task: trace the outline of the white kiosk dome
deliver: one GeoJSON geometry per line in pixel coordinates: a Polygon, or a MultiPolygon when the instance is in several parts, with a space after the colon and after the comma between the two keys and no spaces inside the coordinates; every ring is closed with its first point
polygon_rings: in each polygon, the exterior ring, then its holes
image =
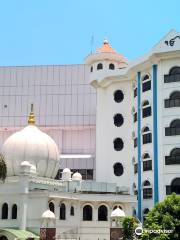
{"type": "Polygon", "coordinates": [[[21,130],[11,135],[5,142],[2,148],[2,153],[5,159],[7,167],[7,176],[19,175],[21,165],[28,165],[28,161],[31,166],[31,171],[37,171],[38,176],[52,178],[56,176],[58,168],[59,154],[57,146],[53,139],[49,136],[40,130],[35,126],[35,120],[33,112],[31,111],[28,121],[28,126],[21,130]]]}
{"type": "Polygon", "coordinates": [[[71,173],[71,170],[69,168],[65,168],[64,170],[63,168],[63,173],[71,173]]]}
{"type": "Polygon", "coordinates": [[[72,180],[75,181],[82,181],[82,176],[79,172],[75,172],[72,176],[72,180]]]}
{"type": "Polygon", "coordinates": [[[42,215],[42,217],[40,218],[45,219],[55,219],[55,215],[52,211],[48,210],[46,210],[42,215]]]}
{"type": "Polygon", "coordinates": [[[70,181],[71,179],[71,175],[72,173],[70,169],[69,168],[65,168],[64,170],[63,168],[62,175],[62,180],[65,181],[70,181]]]}
{"type": "Polygon", "coordinates": [[[119,207],[117,208],[114,210],[113,210],[111,214],[111,218],[114,218],[125,217],[125,212],[121,209],[119,207]]]}

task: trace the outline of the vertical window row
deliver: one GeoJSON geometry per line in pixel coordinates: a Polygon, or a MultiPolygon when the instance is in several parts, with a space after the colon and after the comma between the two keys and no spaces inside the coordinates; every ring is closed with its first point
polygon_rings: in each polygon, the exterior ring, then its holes
{"type": "MultiPolygon", "coordinates": [[[[120,176],[124,173],[124,168],[122,164],[123,163],[117,162],[113,165],[113,171],[115,176],[119,177],[120,176]]],[[[123,149],[124,145],[124,144],[123,140],[119,137],[118,137],[113,140],[114,151],[121,151],[123,149]]],[[[113,118],[114,124],[117,127],[121,127],[123,125],[124,121],[124,119],[121,113],[116,113],[113,118]]],[[[115,91],[113,96],[116,103],[121,103],[124,99],[124,95],[122,91],[122,90],[119,89],[115,91]]]]}

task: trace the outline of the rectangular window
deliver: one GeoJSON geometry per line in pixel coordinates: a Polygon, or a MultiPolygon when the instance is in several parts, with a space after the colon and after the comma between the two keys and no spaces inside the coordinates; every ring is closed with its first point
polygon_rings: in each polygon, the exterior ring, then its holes
{"type": "Polygon", "coordinates": [[[164,75],[164,83],[178,82],[180,81],[180,74],[175,74],[171,75],[164,75]]]}
{"type": "Polygon", "coordinates": [[[146,81],[148,82],[144,82],[142,86],[142,91],[145,92],[149,90],[151,90],[151,81],[146,81]]]}
{"type": "Polygon", "coordinates": [[[166,127],[165,130],[165,136],[169,136],[180,135],[180,128],[178,127],[175,128],[171,127],[166,127]]]}
{"type": "Polygon", "coordinates": [[[176,155],[178,156],[165,156],[165,165],[171,165],[176,164],[180,164],[180,156],[176,155]]]}
{"type": "Polygon", "coordinates": [[[151,116],[151,106],[147,107],[142,110],[143,119],[144,118],[151,116]]]}
{"type": "Polygon", "coordinates": [[[135,112],[133,116],[134,123],[135,122],[137,122],[137,112],[135,112]]]}
{"type": "Polygon", "coordinates": [[[147,171],[152,170],[152,160],[146,160],[148,161],[143,161],[143,171],[147,171]]]}
{"type": "Polygon", "coordinates": [[[152,142],[152,134],[150,133],[146,133],[148,134],[144,134],[143,137],[143,144],[147,144],[152,142]]]}
{"type": "Polygon", "coordinates": [[[147,188],[143,189],[143,199],[151,199],[152,197],[152,188],[147,188]]]}
{"type": "Polygon", "coordinates": [[[137,95],[137,88],[135,88],[134,91],[134,99],[137,95]]]}
{"type": "Polygon", "coordinates": [[[134,164],[134,173],[135,175],[138,171],[138,164],[136,164],[138,163],[134,164]]]}
{"type": "Polygon", "coordinates": [[[134,148],[138,147],[137,146],[137,138],[135,138],[134,141],[134,148]]]}
{"type": "Polygon", "coordinates": [[[165,108],[180,107],[180,99],[176,98],[178,99],[165,99],[164,102],[164,106],[165,108]]]}

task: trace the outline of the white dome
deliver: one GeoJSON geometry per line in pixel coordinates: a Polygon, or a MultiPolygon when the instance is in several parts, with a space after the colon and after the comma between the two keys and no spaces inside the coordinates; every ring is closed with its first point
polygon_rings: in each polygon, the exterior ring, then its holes
{"type": "Polygon", "coordinates": [[[82,175],[80,173],[76,172],[72,175],[72,180],[79,181],[83,180],[82,179],[82,175]]]}
{"type": "Polygon", "coordinates": [[[24,161],[19,165],[23,166],[27,166],[31,167],[31,165],[28,161],[24,161]]]}
{"type": "Polygon", "coordinates": [[[53,178],[56,176],[58,168],[59,154],[57,146],[53,139],[49,136],[41,131],[34,125],[31,124],[26,127],[20,131],[17,132],[10,136],[5,142],[2,148],[2,153],[4,156],[7,167],[7,176],[19,175],[20,171],[20,165],[29,163],[35,166],[38,174],[38,176],[45,177],[53,178]]]}
{"type": "Polygon", "coordinates": [[[69,168],[65,168],[63,171],[63,173],[71,173],[70,169],[69,168]]]}
{"type": "Polygon", "coordinates": [[[42,219],[55,219],[55,215],[52,211],[48,210],[46,210],[42,215],[42,219]]]}
{"type": "Polygon", "coordinates": [[[111,218],[124,217],[125,217],[125,213],[122,209],[118,208],[116,208],[116,209],[112,211],[111,216],[111,218]]]}

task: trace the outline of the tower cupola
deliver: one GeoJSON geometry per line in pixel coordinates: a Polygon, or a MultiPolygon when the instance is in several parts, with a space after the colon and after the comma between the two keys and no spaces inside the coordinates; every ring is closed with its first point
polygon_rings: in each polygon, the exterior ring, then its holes
{"type": "Polygon", "coordinates": [[[118,74],[118,71],[127,67],[128,66],[128,62],[126,58],[122,55],[116,52],[111,46],[107,39],[104,39],[104,40],[101,47],[96,49],[96,52],[89,55],[87,57],[84,62],[89,66],[90,70],[90,83],[95,86],[99,84],[105,77],[110,77],[118,74]]]}

